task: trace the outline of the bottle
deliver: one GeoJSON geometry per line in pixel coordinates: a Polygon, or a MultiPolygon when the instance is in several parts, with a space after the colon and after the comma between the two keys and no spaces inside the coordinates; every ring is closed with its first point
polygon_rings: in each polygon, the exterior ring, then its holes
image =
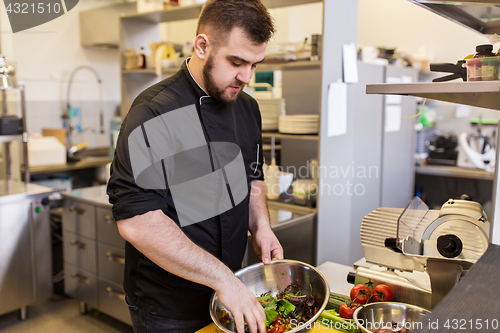
{"type": "Polygon", "coordinates": [[[498,57],[484,57],[481,61],[481,69],[482,81],[488,81],[497,80],[498,78],[498,69],[499,61],[498,57]]]}
{"type": "Polygon", "coordinates": [[[492,52],[493,50],[493,45],[489,44],[485,44],[483,45],[478,45],[476,48],[476,54],[472,57],[474,58],[493,57],[496,55],[492,52]]]}
{"type": "MultiPolygon", "coordinates": [[[[482,63],[483,58],[488,57],[493,57],[496,55],[492,52],[493,50],[493,45],[489,44],[480,45],[476,46],[476,53],[473,58],[467,61],[467,69],[468,81],[483,81],[483,74],[482,63]]],[[[486,64],[485,72],[486,76],[485,77],[489,77],[489,73],[491,69],[490,64],[486,64]]]]}
{"type": "Polygon", "coordinates": [[[265,180],[266,194],[267,199],[271,200],[275,200],[279,199],[280,194],[279,183],[279,172],[280,172],[279,168],[276,164],[275,158],[272,158],[272,162],[271,165],[267,166],[264,171],[265,180]]]}
{"type": "Polygon", "coordinates": [[[145,69],[146,67],[146,58],[144,53],[144,49],[142,46],[140,49],[140,53],[138,55],[138,68],[141,69],[145,69]]]}

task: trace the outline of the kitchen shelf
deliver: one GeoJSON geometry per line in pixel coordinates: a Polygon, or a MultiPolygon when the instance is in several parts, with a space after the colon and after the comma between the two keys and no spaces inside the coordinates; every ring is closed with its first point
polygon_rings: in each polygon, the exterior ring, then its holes
{"type": "MultiPolygon", "coordinates": [[[[271,144],[263,144],[263,151],[271,151],[271,144]]],[[[282,145],[275,145],[275,150],[280,150],[282,149],[282,145]]]]}
{"type": "Polygon", "coordinates": [[[273,200],[267,200],[267,204],[269,209],[283,210],[290,211],[296,213],[302,214],[317,213],[317,208],[313,208],[296,204],[292,202],[285,202],[273,200]]]}
{"type": "Polygon", "coordinates": [[[21,141],[22,139],[22,134],[18,134],[20,135],[0,135],[0,142],[4,142],[21,141]]]}
{"type": "Polygon", "coordinates": [[[302,134],[287,134],[276,132],[262,132],[262,137],[265,138],[271,138],[273,137],[277,139],[290,139],[307,140],[311,140],[315,141],[319,140],[319,135],[315,134],[306,134],[308,135],[302,134]]]}
{"type": "Polygon", "coordinates": [[[468,179],[493,180],[495,175],[493,173],[478,169],[471,169],[454,166],[427,165],[426,165],[422,166],[416,166],[415,170],[416,174],[425,175],[438,176],[459,178],[468,179]]]}
{"type": "Polygon", "coordinates": [[[479,82],[441,82],[425,83],[421,82],[417,83],[395,84],[370,84],[366,86],[366,94],[383,94],[408,95],[448,102],[492,109],[496,110],[500,110],[500,81],[481,81],[479,82]]]}
{"type": "MultiPolygon", "coordinates": [[[[193,19],[197,19],[199,16],[203,7],[203,4],[197,4],[197,5],[173,7],[164,10],[148,12],[136,14],[125,14],[120,17],[123,19],[131,19],[140,20],[156,24],[164,22],[169,22],[193,19]]],[[[286,7],[307,4],[322,2],[322,0],[264,0],[263,2],[269,9],[286,7]]]]}
{"type": "MultiPolygon", "coordinates": [[[[58,164],[56,165],[32,166],[29,167],[30,173],[32,175],[49,173],[65,171],[84,169],[97,167],[105,165],[111,162],[111,159],[108,157],[87,157],[75,163],[58,164]]],[[[22,168],[24,171],[24,166],[22,168]]]]}
{"type": "Polygon", "coordinates": [[[156,70],[153,68],[148,68],[146,69],[131,69],[125,70],[127,69],[122,69],[121,72],[123,74],[141,74],[156,75],[156,70]]]}
{"type": "MultiPolygon", "coordinates": [[[[272,63],[265,63],[259,64],[256,68],[256,72],[269,72],[278,70],[297,69],[319,69],[321,65],[321,61],[290,61],[292,62],[272,63]]],[[[131,69],[127,70],[123,69],[121,71],[122,74],[135,74],[156,75],[156,70],[153,68],[149,68],[145,69],[131,69]]],[[[174,68],[162,69],[162,75],[171,75],[176,73],[181,68],[174,68]]]]}
{"type": "Polygon", "coordinates": [[[288,62],[278,62],[274,63],[272,62],[259,64],[256,68],[256,72],[267,72],[279,70],[296,69],[320,69],[321,65],[321,61],[290,61],[288,62]]]}
{"type": "Polygon", "coordinates": [[[500,33],[500,21],[495,19],[498,15],[498,0],[457,0],[453,1],[433,0],[408,0],[419,6],[459,24],[484,34],[489,34],[500,33]],[[493,19],[489,21],[488,16],[493,19]]]}

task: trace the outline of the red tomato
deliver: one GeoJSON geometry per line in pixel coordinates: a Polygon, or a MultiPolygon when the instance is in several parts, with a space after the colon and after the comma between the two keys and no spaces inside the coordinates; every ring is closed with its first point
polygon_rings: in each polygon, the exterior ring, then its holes
{"type": "Polygon", "coordinates": [[[339,312],[340,317],[347,319],[351,319],[353,318],[353,314],[356,309],[359,306],[357,305],[353,305],[349,306],[347,303],[343,303],[340,307],[339,312]]]}
{"type": "Polygon", "coordinates": [[[362,304],[366,304],[370,298],[371,296],[371,291],[367,286],[360,284],[358,284],[352,288],[350,292],[350,296],[351,300],[355,303],[362,304]]]}
{"type": "Polygon", "coordinates": [[[386,301],[387,302],[391,302],[393,299],[393,293],[391,289],[386,285],[380,284],[375,287],[373,291],[372,300],[376,302],[382,302],[386,301]]]}

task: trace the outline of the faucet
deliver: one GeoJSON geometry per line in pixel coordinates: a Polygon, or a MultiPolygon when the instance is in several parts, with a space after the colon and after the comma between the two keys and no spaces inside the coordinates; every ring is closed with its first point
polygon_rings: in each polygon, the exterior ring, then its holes
{"type": "MultiPolygon", "coordinates": [[[[103,105],[102,96],[102,81],[97,72],[91,67],[86,65],[82,65],[77,67],[71,72],[68,84],[67,94],[66,113],[63,117],[63,119],[68,119],[69,117],[68,115],[71,107],[70,98],[71,87],[73,79],[76,73],[81,70],[87,70],[91,72],[96,76],[97,82],[99,86],[99,107],[100,129],[100,133],[104,135],[104,125],[103,112],[102,103],[103,105]]],[[[68,122],[68,129],[67,133],[68,141],[69,143],[70,136],[70,132],[74,132],[76,129],[72,128],[68,122]]]]}

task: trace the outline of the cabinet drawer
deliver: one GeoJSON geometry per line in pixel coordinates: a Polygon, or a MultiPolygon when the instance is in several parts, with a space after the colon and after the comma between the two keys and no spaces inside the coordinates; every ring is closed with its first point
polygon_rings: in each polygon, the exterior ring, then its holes
{"type": "Polygon", "coordinates": [[[62,220],[63,228],[74,233],[89,237],[95,239],[96,235],[95,218],[95,211],[93,206],[69,199],[65,199],[62,220]]]}
{"type": "Polygon", "coordinates": [[[86,303],[92,307],[98,308],[97,289],[97,279],[95,275],[91,273],[69,264],[65,264],[65,277],[64,281],[65,291],[66,294],[76,299],[86,303]]]}
{"type": "Polygon", "coordinates": [[[98,290],[99,297],[100,311],[101,311],[113,317],[130,325],[132,325],[129,309],[125,303],[125,293],[121,285],[109,282],[99,278],[99,292],[98,290]]]}
{"type": "Polygon", "coordinates": [[[125,258],[125,251],[124,247],[120,248],[115,247],[100,243],[98,243],[98,257],[99,277],[103,277],[107,279],[117,283],[121,285],[123,283],[125,258]]]}
{"type": "Polygon", "coordinates": [[[111,211],[111,209],[96,207],[97,234],[98,241],[112,245],[120,248],[124,248],[125,244],[125,240],[120,236],[116,222],[113,218],[111,211]]]}
{"type": "Polygon", "coordinates": [[[91,272],[95,274],[97,273],[96,256],[96,245],[95,241],[89,239],[73,233],[63,230],[63,250],[64,262],[75,266],[91,272]]]}

